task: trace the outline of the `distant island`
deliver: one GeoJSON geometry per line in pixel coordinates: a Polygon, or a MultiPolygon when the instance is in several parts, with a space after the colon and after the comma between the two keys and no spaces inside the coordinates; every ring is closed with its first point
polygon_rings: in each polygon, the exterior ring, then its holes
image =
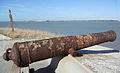
{"type": "Polygon", "coordinates": [[[26,22],[120,22],[120,21],[116,20],[42,20],[38,21],[23,21],[26,22]]]}

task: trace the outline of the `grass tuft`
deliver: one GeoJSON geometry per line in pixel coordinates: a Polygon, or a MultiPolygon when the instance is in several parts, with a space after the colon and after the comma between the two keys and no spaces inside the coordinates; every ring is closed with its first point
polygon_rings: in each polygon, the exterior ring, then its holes
{"type": "Polygon", "coordinates": [[[2,34],[11,38],[33,38],[46,37],[51,37],[49,38],[60,36],[62,35],[56,35],[56,34],[44,31],[33,30],[29,29],[25,29],[15,28],[15,32],[13,32],[12,33],[11,28],[0,28],[0,34],[2,34]]]}

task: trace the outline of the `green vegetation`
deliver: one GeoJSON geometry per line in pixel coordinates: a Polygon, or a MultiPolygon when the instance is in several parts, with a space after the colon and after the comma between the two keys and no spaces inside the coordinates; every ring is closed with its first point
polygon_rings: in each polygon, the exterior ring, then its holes
{"type": "Polygon", "coordinates": [[[46,37],[50,37],[50,38],[59,36],[61,35],[57,35],[49,32],[41,31],[33,30],[29,29],[25,29],[15,28],[15,32],[13,32],[12,33],[11,28],[0,28],[0,34],[2,34],[11,38],[33,38],[46,37]]]}

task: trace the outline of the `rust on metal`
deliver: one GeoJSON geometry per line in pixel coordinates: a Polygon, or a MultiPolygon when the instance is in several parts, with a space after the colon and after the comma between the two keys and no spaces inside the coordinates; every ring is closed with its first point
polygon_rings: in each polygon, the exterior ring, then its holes
{"type": "Polygon", "coordinates": [[[116,38],[116,33],[114,31],[110,30],[110,31],[98,33],[89,34],[85,35],[69,36],[53,38],[41,40],[32,41],[20,42],[16,42],[13,46],[13,47],[8,49],[4,55],[3,58],[8,61],[9,60],[13,60],[16,65],[21,67],[23,66],[27,66],[31,63],[42,60],[53,57],[58,56],[64,54],[69,54],[69,53],[73,55],[74,57],[76,54],[76,50],[83,49],[83,48],[98,44],[106,42],[111,42],[115,40],[116,38]]]}
{"type": "Polygon", "coordinates": [[[14,32],[13,21],[11,13],[11,10],[9,8],[9,15],[11,27],[13,32],[14,32]]]}

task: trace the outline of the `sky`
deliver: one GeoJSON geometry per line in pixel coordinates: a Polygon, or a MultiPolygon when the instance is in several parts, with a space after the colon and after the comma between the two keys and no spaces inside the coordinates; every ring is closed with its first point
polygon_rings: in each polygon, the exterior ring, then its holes
{"type": "Polygon", "coordinates": [[[11,9],[14,22],[15,21],[19,21],[42,20],[120,20],[120,0],[0,0],[0,21],[9,21],[9,15],[8,10],[11,9]]]}

